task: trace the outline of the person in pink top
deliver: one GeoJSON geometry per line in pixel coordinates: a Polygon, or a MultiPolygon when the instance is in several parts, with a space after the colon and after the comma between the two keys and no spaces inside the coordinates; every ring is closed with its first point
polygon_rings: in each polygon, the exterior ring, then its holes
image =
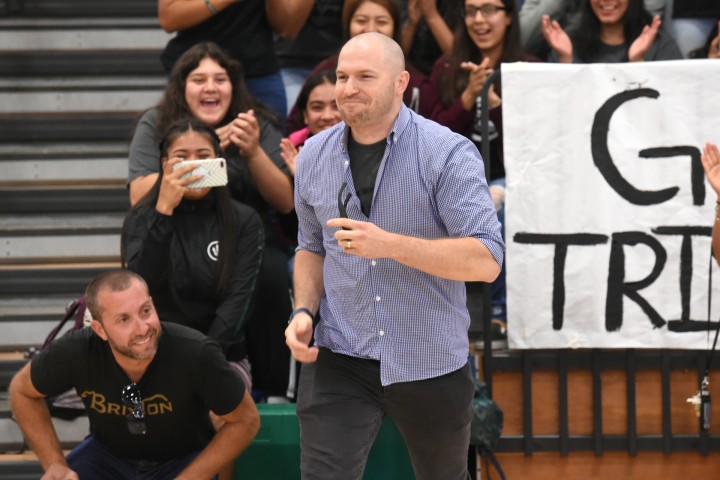
{"type": "Polygon", "coordinates": [[[299,150],[308,138],[340,122],[340,114],[336,104],[334,93],[336,75],[334,71],[325,70],[310,75],[305,82],[298,96],[294,122],[305,126],[291,133],[288,137],[281,140],[281,156],[287,165],[291,175],[295,175],[295,162],[299,150]]]}
{"type": "MultiPolygon", "coordinates": [[[[339,123],[341,119],[334,95],[336,76],[334,70],[324,70],[312,74],[308,77],[299,93],[292,119],[288,118],[288,122],[302,126],[281,140],[280,147],[280,154],[292,176],[296,173],[296,159],[300,150],[308,138],[339,123]]],[[[289,214],[278,216],[279,231],[285,239],[286,244],[294,248],[297,244],[297,218],[294,211],[289,214]]],[[[292,273],[293,257],[288,262],[289,273],[292,273]]]]}

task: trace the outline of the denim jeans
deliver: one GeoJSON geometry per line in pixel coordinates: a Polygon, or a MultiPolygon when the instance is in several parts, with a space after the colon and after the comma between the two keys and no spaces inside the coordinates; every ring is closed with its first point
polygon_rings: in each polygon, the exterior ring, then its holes
{"type": "Polygon", "coordinates": [[[468,478],[467,463],[472,415],[473,380],[469,363],[453,373],[425,380],[399,383],[383,387],[380,382],[380,364],[376,361],[336,354],[326,349],[321,349],[317,362],[303,365],[300,376],[297,411],[300,422],[301,450],[301,471],[303,480],[361,480],[369,452],[386,414],[392,418],[405,441],[417,480],[464,480],[468,478]]]}
{"type": "Polygon", "coordinates": [[[194,452],[190,454],[161,463],[149,462],[145,465],[141,462],[129,462],[117,456],[90,435],[81,444],[77,446],[67,455],[68,466],[79,475],[80,480],[163,480],[175,478],[185,468],[192,462],[199,452],[194,452]]]}
{"type": "Polygon", "coordinates": [[[282,68],[280,71],[282,78],[287,99],[287,110],[288,114],[291,112],[292,108],[295,104],[300,91],[304,84],[312,69],[308,68],[282,68]]]}
{"type": "Polygon", "coordinates": [[[270,75],[255,77],[246,77],[245,80],[247,88],[254,97],[262,102],[272,110],[283,118],[287,115],[287,103],[285,89],[281,75],[279,72],[270,75]]]}

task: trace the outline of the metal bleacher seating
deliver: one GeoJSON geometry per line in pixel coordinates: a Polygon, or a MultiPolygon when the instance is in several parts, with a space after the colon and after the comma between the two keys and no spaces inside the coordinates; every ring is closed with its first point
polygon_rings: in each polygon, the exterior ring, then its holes
{"type": "MultiPolygon", "coordinates": [[[[0,0],[0,244],[2,248],[0,259],[0,334],[0,455],[23,451],[23,437],[11,418],[6,389],[13,374],[25,363],[22,353],[30,346],[38,346],[62,316],[67,303],[81,294],[89,280],[100,271],[119,265],[119,232],[129,202],[126,188],[127,150],[134,122],[140,112],[156,103],[167,80],[158,57],[169,37],[157,23],[156,2],[133,0],[0,0]]],[[[32,461],[0,461],[0,479],[37,478],[38,464],[32,461]]],[[[69,448],[87,433],[86,418],[74,422],[58,423],[62,443],[69,448]]]]}

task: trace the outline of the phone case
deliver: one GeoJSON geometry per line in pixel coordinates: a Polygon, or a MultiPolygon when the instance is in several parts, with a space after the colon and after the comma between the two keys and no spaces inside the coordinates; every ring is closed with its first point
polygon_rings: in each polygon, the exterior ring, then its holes
{"type": "Polygon", "coordinates": [[[174,165],[173,169],[176,170],[190,164],[196,166],[196,168],[182,177],[183,179],[193,175],[200,174],[204,177],[186,186],[196,189],[202,188],[221,186],[227,185],[228,181],[227,172],[227,164],[225,158],[214,158],[216,159],[193,160],[181,161],[174,165]]]}

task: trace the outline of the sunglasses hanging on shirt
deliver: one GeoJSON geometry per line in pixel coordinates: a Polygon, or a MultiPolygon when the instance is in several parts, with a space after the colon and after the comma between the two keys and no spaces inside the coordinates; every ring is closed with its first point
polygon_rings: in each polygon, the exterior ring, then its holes
{"type": "MultiPolygon", "coordinates": [[[[348,205],[352,195],[349,191],[347,193],[345,198],[343,202],[343,194],[347,186],[347,182],[343,182],[340,189],[338,193],[338,207],[340,218],[348,218],[347,211],[347,205],[348,205]]],[[[347,229],[343,227],[344,230],[348,230],[347,229]]]]}
{"type": "Polygon", "coordinates": [[[142,401],[142,395],[138,386],[136,383],[132,382],[124,387],[121,392],[121,400],[124,406],[131,409],[131,413],[126,415],[128,430],[132,435],[143,435],[147,433],[147,427],[145,421],[145,416],[142,401]]]}

